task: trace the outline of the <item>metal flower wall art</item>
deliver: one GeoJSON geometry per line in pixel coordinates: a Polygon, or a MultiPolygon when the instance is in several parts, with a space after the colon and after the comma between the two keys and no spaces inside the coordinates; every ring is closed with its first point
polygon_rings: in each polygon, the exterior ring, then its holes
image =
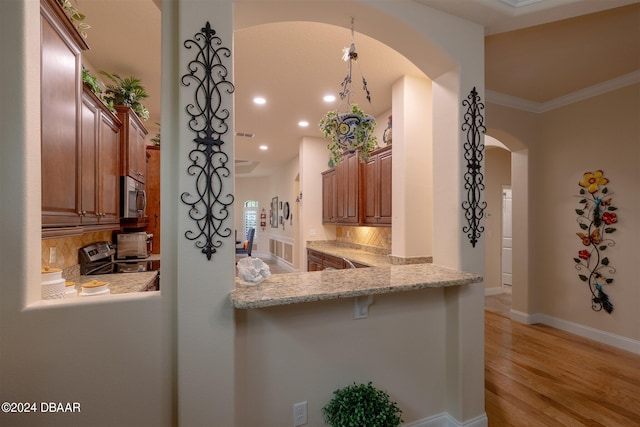
{"type": "Polygon", "coordinates": [[[614,307],[604,290],[604,286],[611,284],[615,280],[610,276],[616,272],[605,253],[608,249],[616,244],[609,236],[616,231],[614,225],[618,220],[615,207],[612,202],[612,195],[606,186],[609,182],[601,169],[594,172],[585,172],[583,179],[579,182],[580,190],[580,202],[581,207],[575,210],[580,231],[576,233],[582,245],[574,261],[580,280],[587,283],[592,295],[592,310],[597,311],[605,310],[608,314],[612,312],[614,307]]]}

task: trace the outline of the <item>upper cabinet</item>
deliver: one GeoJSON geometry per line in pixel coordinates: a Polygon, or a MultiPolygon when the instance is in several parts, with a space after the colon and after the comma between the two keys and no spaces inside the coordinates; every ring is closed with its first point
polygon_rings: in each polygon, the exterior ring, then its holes
{"type": "Polygon", "coordinates": [[[122,121],[123,125],[120,137],[121,161],[121,176],[129,176],[144,184],[146,180],[146,146],[145,139],[148,132],[137,115],[130,107],[120,106],[115,106],[120,120],[122,121]]]}
{"type": "Polygon", "coordinates": [[[323,192],[323,223],[341,225],[391,225],[391,190],[392,186],[391,179],[392,155],[391,146],[373,151],[367,163],[361,163],[356,153],[346,155],[341,163],[336,167],[323,172],[322,176],[323,192]]]}
{"type": "Polygon", "coordinates": [[[364,166],[363,180],[364,184],[363,211],[363,223],[366,225],[391,225],[392,219],[392,156],[391,145],[376,152],[372,155],[364,166]]]}
{"type": "Polygon", "coordinates": [[[120,189],[119,152],[121,123],[94,94],[89,88],[86,86],[83,94],[82,117],[81,183],[82,223],[87,225],[94,224],[119,224],[120,189]]]}
{"type": "Polygon", "coordinates": [[[79,169],[80,165],[80,138],[82,77],[81,51],[89,47],[73,26],[56,0],[42,0],[41,5],[41,106],[42,214],[42,227],[56,227],[73,226],[81,224],[82,209],[80,203],[79,169]]]}
{"type": "Polygon", "coordinates": [[[336,190],[336,169],[332,168],[322,173],[322,199],[323,203],[322,218],[322,222],[326,224],[336,223],[336,197],[337,199],[336,190]]]}
{"type": "Polygon", "coordinates": [[[361,176],[360,162],[356,152],[344,157],[342,161],[336,168],[336,222],[343,224],[358,224],[360,220],[359,214],[360,198],[361,176]]]}

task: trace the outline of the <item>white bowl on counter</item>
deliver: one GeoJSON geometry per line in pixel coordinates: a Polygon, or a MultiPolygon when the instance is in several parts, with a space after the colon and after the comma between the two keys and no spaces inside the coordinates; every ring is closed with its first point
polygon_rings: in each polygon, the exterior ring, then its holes
{"type": "Polygon", "coordinates": [[[65,297],[65,280],[62,276],[62,268],[43,267],[41,271],[41,296],[43,300],[52,299],[59,299],[65,297]]]}
{"type": "Polygon", "coordinates": [[[82,288],[79,294],[81,296],[94,296],[101,295],[110,294],[109,283],[107,282],[93,280],[93,281],[82,284],[82,288]]]}

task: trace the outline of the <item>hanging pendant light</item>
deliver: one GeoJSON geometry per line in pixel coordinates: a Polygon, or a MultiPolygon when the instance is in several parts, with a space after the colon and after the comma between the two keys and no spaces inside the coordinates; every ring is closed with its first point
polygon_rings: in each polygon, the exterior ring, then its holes
{"type": "MultiPolygon", "coordinates": [[[[353,153],[357,151],[361,161],[366,161],[369,157],[370,153],[376,146],[376,138],[373,134],[376,124],[375,118],[367,114],[356,104],[351,102],[352,88],[352,76],[353,64],[357,63],[358,57],[354,41],[354,21],[352,17],[351,26],[351,32],[352,40],[350,46],[343,48],[342,60],[348,63],[347,73],[341,84],[341,90],[339,94],[341,102],[337,109],[329,111],[321,121],[319,126],[325,138],[330,142],[327,146],[331,157],[330,162],[336,165],[340,163],[345,152],[353,153]],[[346,103],[346,109],[342,113],[340,109],[346,103]]],[[[371,104],[371,97],[366,80],[361,72],[362,82],[362,89],[365,93],[367,101],[371,104]]]]}

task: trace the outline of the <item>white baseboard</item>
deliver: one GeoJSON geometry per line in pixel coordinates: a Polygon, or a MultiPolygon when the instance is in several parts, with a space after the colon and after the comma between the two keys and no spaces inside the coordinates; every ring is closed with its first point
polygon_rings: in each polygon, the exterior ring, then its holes
{"type": "Polygon", "coordinates": [[[505,293],[505,290],[501,287],[494,287],[490,288],[485,288],[484,291],[484,295],[486,296],[490,296],[497,295],[505,293]]]}
{"type": "Polygon", "coordinates": [[[529,314],[511,309],[511,319],[525,324],[530,324],[541,323],[573,334],[628,351],[636,354],[640,354],[640,341],[607,332],[590,327],[539,313],[529,314]]]}
{"type": "Polygon", "coordinates": [[[442,413],[403,425],[403,427],[488,427],[488,419],[485,413],[473,419],[461,423],[456,420],[447,413],[442,413]]]}

